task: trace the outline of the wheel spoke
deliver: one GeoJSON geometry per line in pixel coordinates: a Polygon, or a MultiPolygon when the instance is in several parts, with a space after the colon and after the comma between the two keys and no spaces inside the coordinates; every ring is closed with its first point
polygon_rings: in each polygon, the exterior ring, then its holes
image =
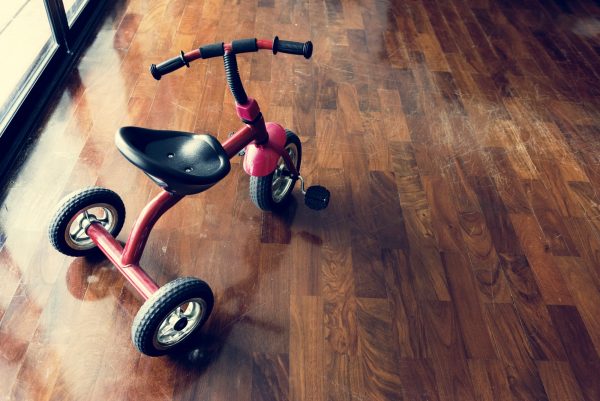
{"type": "Polygon", "coordinates": [[[174,326],[180,318],[179,316],[179,312],[177,311],[176,313],[175,311],[169,316],[168,320],[169,322],[169,326],[174,327],[174,326]]]}
{"type": "Polygon", "coordinates": [[[104,210],[104,217],[100,219],[97,218],[95,219],[103,225],[104,225],[109,223],[111,219],[110,218],[110,212],[109,212],[106,210],[104,210]]]}
{"type": "Polygon", "coordinates": [[[177,317],[180,318],[186,317],[185,311],[180,307],[178,307],[177,310],[177,317]]]}
{"type": "MultiPolygon", "coordinates": [[[[278,166],[273,176],[272,186],[271,190],[273,199],[276,202],[280,202],[287,196],[291,189],[293,181],[291,171],[283,157],[278,160],[278,166]]],[[[298,155],[295,148],[292,146],[288,146],[285,150],[287,153],[292,164],[297,165],[298,159],[298,155]]]]}
{"type": "Polygon", "coordinates": [[[171,316],[170,316],[162,322],[159,328],[159,333],[162,333],[163,331],[167,331],[168,328],[173,326],[170,321],[171,316]]]}
{"type": "Polygon", "coordinates": [[[281,185],[281,180],[282,179],[278,178],[273,182],[273,192],[276,192],[279,188],[281,185]]]}
{"type": "Polygon", "coordinates": [[[196,313],[199,307],[199,305],[194,303],[190,303],[184,312],[183,317],[189,318],[194,316],[196,313]]]}
{"type": "Polygon", "coordinates": [[[85,232],[84,228],[80,226],[80,227],[73,235],[72,233],[72,238],[76,240],[81,240],[88,236],[87,235],[85,232]],[[84,237],[81,236],[82,232],[84,235],[84,237]]]}
{"type": "Polygon", "coordinates": [[[98,220],[96,221],[102,225],[102,226],[106,228],[110,223],[110,219],[106,218],[104,219],[98,220]]]}

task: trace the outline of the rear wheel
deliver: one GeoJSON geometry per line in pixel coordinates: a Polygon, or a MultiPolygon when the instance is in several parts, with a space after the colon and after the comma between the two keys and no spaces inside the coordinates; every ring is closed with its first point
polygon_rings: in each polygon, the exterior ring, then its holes
{"type": "Polygon", "coordinates": [[[88,187],[74,192],[63,198],[53,216],[49,226],[49,239],[54,248],[65,255],[74,256],[86,256],[95,250],[96,245],[87,234],[86,229],[92,221],[101,224],[112,236],[116,237],[122,228],[125,218],[125,207],[120,197],[114,192],[108,189],[100,187],[88,187]]]}
{"type": "MultiPolygon", "coordinates": [[[[270,211],[277,210],[285,206],[289,201],[297,178],[292,178],[289,170],[283,158],[279,158],[276,168],[271,174],[261,177],[250,177],[250,197],[253,203],[260,209],[264,211],[270,211]]],[[[288,153],[298,172],[300,171],[302,151],[299,137],[291,131],[286,130],[286,141],[284,149],[288,153]]]]}

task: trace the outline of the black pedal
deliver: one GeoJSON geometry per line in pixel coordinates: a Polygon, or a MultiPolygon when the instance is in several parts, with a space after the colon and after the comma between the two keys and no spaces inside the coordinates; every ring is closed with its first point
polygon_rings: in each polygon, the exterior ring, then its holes
{"type": "Polygon", "coordinates": [[[328,206],[330,198],[330,193],[325,187],[319,186],[311,186],[306,190],[305,197],[305,204],[310,208],[314,210],[320,210],[324,209],[328,206]]]}

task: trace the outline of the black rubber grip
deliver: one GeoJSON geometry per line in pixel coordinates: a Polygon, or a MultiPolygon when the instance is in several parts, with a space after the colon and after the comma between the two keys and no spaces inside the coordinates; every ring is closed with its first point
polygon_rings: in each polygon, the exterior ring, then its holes
{"type": "Polygon", "coordinates": [[[254,52],[258,51],[257,38],[246,39],[236,40],[232,41],[232,49],[233,53],[240,54],[238,53],[254,52]]]}
{"type": "Polygon", "coordinates": [[[312,56],[313,46],[311,41],[303,42],[305,43],[299,42],[287,41],[281,40],[276,36],[273,42],[273,53],[281,52],[289,54],[302,55],[307,59],[308,59],[312,56]]]}
{"type": "Polygon", "coordinates": [[[216,43],[204,46],[200,48],[201,58],[204,59],[215,57],[219,57],[224,55],[224,43],[222,42],[220,43],[216,43]]]}
{"type": "Polygon", "coordinates": [[[183,50],[179,56],[163,62],[158,65],[152,64],[150,67],[150,71],[152,75],[156,80],[160,80],[162,76],[178,69],[185,66],[189,67],[189,63],[185,59],[183,50]]]}

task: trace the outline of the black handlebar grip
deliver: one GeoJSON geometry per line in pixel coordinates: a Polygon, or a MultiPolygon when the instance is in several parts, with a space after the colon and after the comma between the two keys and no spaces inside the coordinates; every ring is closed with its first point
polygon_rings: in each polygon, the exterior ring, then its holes
{"type": "Polygon", "coordinates": [[[257,43],[257,38],[252,38],[250,39],[233,40],[231,44],[233,53],[237,54],[241,53],[250,52],[257,52],[259,49],[257,43]]]}
{"type": "Polygon", "coordinates": [[[215,57],[219,57],[224,55],[224,44],[225,43],[222,42],[218,43],[213,43],[215,44],[206,45],[200,48],[201,58],[205,59],[215,57]]]}
{"type": "Polygon", "coordinates": [[[308,60],[312,55],[313,47],[311,40],[304,43],[300,42],[288,41],[281,40],[276,36],[273,42],[273,54],[280,52],[289,54],[302,55],[308,60]]]}
{"type": "Polygon", "coordinates": [[[179,56],[178,56],[163,62],[158,65],[152,64],[150,67],[150,71],[155,80],[160,80],[162,76],[174,71],[182,67],[187,66],[189,69],[189,63],[185,59],[183,50],[179,56]]]}

